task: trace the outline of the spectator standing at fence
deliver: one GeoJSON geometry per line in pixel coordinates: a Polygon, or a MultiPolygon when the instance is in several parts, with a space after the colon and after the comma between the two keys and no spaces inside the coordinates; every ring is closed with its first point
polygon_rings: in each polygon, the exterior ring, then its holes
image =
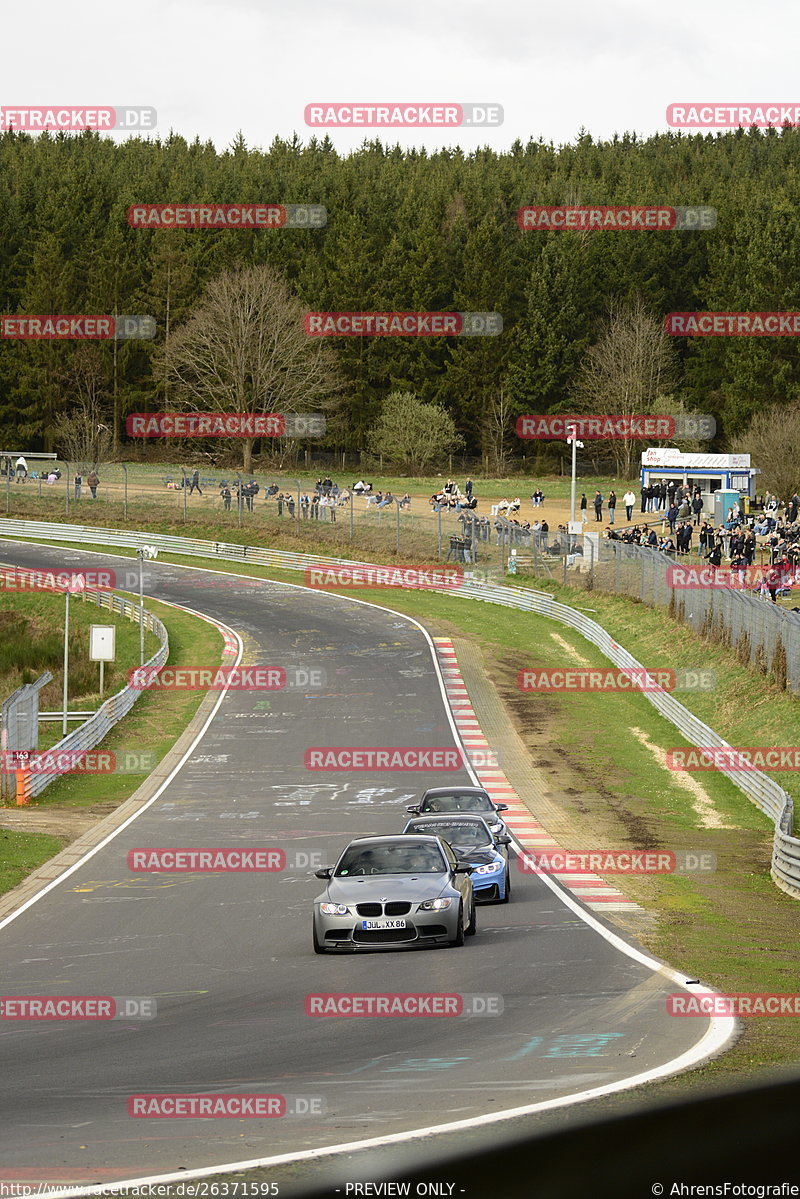
{"type": "Polygon", "coordinates": [[[632,490],[628,489],[623,497],[623,501],[626,512],[626,521],[630,522],[632,518],[632,513],[635,502],[635,494],[632,490]]]}
{"type": "Polygon", "coordinates": [[[17,483],[22,482],[24,483],[27,477],[28,472],[27,463],[24,457],[20,456],[15,462],[16,479],[17,483]]]}
{"type": "Polygon", "coordinates": [[[192,474],[190,483],[189,496],[193,493],[195,489],[202,495],[203,493],[199,485],[199,470],[195,469],[192,474]]]}
{"type": "Polygon", "coordinates": [[[647,504],[647,489],[645,485],[642,485],[640,492],[641,509],[641,513],[645,513],[647,504]]]}
{"type": "Polygon", "coordinates": [[[704,560],[708,561],[715,569],[721,565],[722,551],[721,545],[718,542],[712,546],[711,550],[704,555],[704,560]]]}
{"type": "Polygon", "coordinates": [[[666,518],[669,524],[670,534],[675,534],[675,524],[678,518],[679,512],[678,506],[674,501],[667,511],[666,518]]]}
{"type": "Polygon", "coordinates": [[[595,518],[596,522],[602,522],[602,515],[603,497],[600,491],[597,490],[593,501],[595,513],[595,518]]]}
{"type": "Polygon", "coordinates": [[[580,502],[581,520],[583,524],[587,524],[588,518],[587,512],[588,506],[588,501],[585,493],[582,493],[580,502]]]}
{"type": "Polygon", "coordinates": [[[224,510],[228,512],[231,508],[231,501],[232,495],[230,487],[227,483],[221,488],[221,497],[223,500],[224,510]]]}
{"type": "Polygon", "coordinates": [[[87,484],[90,490],[93,501],[95,498],[96,500],[97,490],[100,480],[97,473],[94,469],[87,475],[87,484]]]}
{"type": "Polygon", "coordinates": [[[701,517],[704,505],[702,496],[697,492],[691,502],[691,506],[695,525],[700,525],[701,517]]]}
{"type": "Polygon", "coordinates": [[[319,493],[315,491],[314,495],[311,497],[310,512],[310,519],[319,520],[319,513],[320,497],[319,493]]]}
{"type": "Polygon", "coordinates": [[[612,489],[609,494],[607,504],[609,515],[609,524],[612,525],[615,523],[615,510],[617,501],[616,492],[612,489]]]}
{"type": "Polygon", "coordinates": [[[310,500],[307,493],[303,493],[300,498],[300,506],[303,519],[307,520],[309,517],[309,510],[310,500]]]}
{"type": "Polygon", "coordinates": [[[284,497],[282,492],[279,492],[277,496],[277,509],[279,517],[282,517],[283,513],[284,497]]]}
{"type": "Polygon", "coordinates": [[[287,507],[288,514],[290,518],[294,519],[295,507],[295,499],[293,495],[289,494],[286,499],[287,507]]]}
{"type": "Polygon", "coordinates": [[[678,553],[684,555],[690,553],[693,534],[693,527],[691,523],[686,521],[679,528],[677,539],[676,538],[678,553]]]}
{"type": "Polygon", "coordinates": [[[471,501],[473,489],[473,482],[471,477],[467,477],[465,482],[464,489],[467,499],[471,501]]]}
{"type": "Polygon", "coordinates": [[[76,473],[74,477],[74,497],[76,501],[81,499],[82,481],[83,483],[81,473],[76,473]]]}

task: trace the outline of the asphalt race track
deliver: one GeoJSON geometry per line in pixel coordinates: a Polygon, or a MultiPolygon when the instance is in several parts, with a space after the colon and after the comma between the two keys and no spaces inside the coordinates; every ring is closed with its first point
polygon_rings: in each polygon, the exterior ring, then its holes
{"type": "MultiPolygon", "coordinates": [[[[244,664],[298,663],[325,671],[324,687],[228,692],[203,737],[157,802],[55,888],[0,929],[0,987],[3,995],[155,996],[159,1013],[152,1021],[0,1021],[0,1177],[102,1182],[245,1160],[469,1119],[594,1088],[657,1068],[691,1050],[708,1030],[708,1021],[669,1018],[664,1001],[676,983],[627,955],[583,920],[539,878],[514,871],[512,903],[478,908],[478,934],[462,948],[318,957],[311,950],[311,901],[324,887],[309,868],[290,867],[278,873],[150,874],[129,872],[125,855],[138,846],[271,847],[320,855],[330,865],[351,835],[401,831],[407,805],[424,787],[454,780],[441,774],[308,771],[303,752],[313,746],[453,746],[454,736],[429,643],[416,624],[385,609],[282,585],[149,562],[147,592],[226,622],[245,640],[244,664]],[[319,992],[442,992],[502,995],[505,1012],[495,1017],[322,1019],[305,1016],[304,998],[319,992]],[[173,1093],[264,1093],[313,1098],[324,1113],[267,1120],[134,1119],[126,1113],[130,1094],[173,1093]]],[[[27,566],[80,565],[135,568],[135,560],[0,542],[1,561],[27,566]]]]}

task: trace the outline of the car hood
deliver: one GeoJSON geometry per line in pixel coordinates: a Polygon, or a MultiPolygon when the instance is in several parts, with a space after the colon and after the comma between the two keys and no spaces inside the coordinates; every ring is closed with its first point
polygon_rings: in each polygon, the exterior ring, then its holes
{"type": "Polygon", "coordinates": [[[342,904],[380,901],[384,897],[390,901],[399,900],[417,902],[437,897],[448,888],[450,881],[449,875],[442,873],[431,874],[421,873],[338,878],[329,880],[326,894],[328,901],[342,904]]]}
{"type": "Polygon", "coordinates": [[[452,846],[453,850],[460,861],[474,866],[490,864],[495,862],[500,855],[490,847],[485,848],[478,848],[462,847],[452,846]]]}

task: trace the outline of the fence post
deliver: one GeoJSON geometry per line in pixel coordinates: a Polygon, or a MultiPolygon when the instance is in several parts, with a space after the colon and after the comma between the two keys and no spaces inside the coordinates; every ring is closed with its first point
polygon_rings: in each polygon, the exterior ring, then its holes
{"type": "Polygon", "coordinates": [[[641,567],[640,582],[640,602],[644,603],[645,579],[645,559],[643,554],[640,558],[641,567]]]}

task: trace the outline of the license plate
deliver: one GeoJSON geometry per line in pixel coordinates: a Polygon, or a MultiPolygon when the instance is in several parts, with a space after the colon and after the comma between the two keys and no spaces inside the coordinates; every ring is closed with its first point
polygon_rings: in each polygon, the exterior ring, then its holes
{"type": "Polygon", "coordinates": [[[363,931],[367,931],[383,929],[404,929],[406,926],[406,920],[401,918],[384,918],[378,919],[362,920],[361,927],[363,931]]]}

